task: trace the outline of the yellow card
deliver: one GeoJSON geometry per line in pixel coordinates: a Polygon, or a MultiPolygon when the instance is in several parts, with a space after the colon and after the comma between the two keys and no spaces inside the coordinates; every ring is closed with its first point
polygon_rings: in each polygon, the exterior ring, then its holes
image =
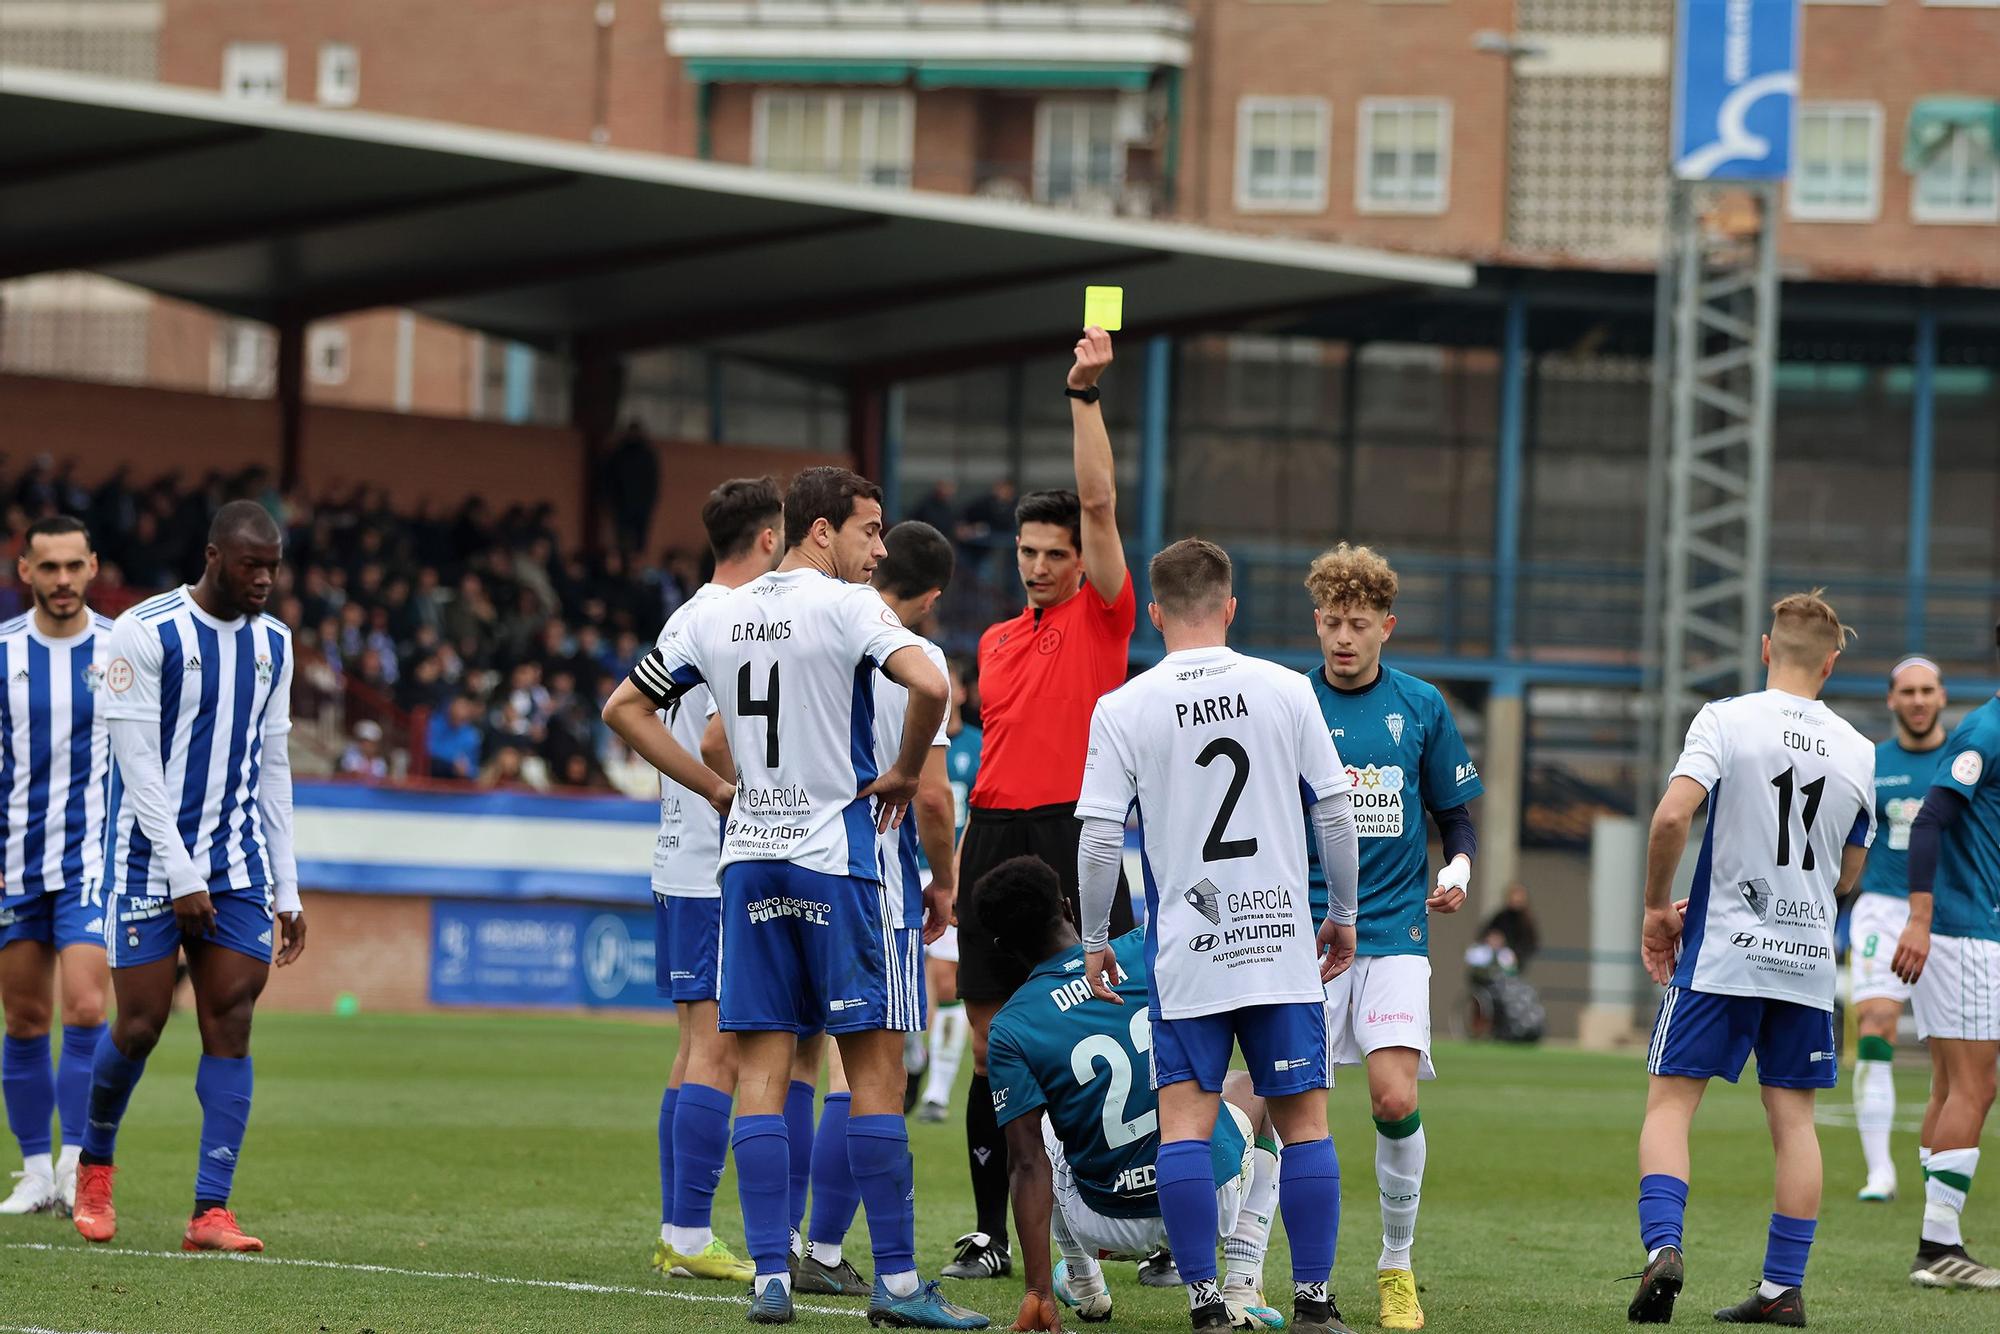
{"type": "Polygon", "coordinates": [[[1108,332],[1118,331],[1122,326],[1123,288],[1115,286],[1086,286],[1083,327],[1099,327],[1108,332]]]}

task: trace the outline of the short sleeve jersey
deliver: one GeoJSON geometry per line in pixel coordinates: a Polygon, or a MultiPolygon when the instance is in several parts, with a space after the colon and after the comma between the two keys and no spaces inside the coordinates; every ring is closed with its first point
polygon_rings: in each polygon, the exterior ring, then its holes
{"type": "Polygon", "coordinates": [[[1939,747],[1926,751],[1908,751],[1893,737],[1876,745],[1874,776],[1876,840],[1872,843],[1859,887],[1861,891],[1905,900],[1908,895],[1907,853],[1910,830],[1947,749],[1939,747]]]}
{"type": "Polygon", "coordinates": [[[1692,724],[1672,776],[1692,778],[1708,790],[1708,818],[1690,892],[1674,985],[1706,993],[1780,1000],[1831,1011],[1837,980],[1834,958],[1835,893],[1845,844],[1867,845],[1874,830],[1874,746],[1822,702],[1768,690],[1705,705],[1692,724]]]}
{"type": "MultiPolygon", "coordinates": [[[[921,927],[923,918],[920,833],[915,813],[912,809],[897,829],[879,835],[879,857],[893,925],[897,929],[921,927]]],[[[908,709],[908,689],[882,675],[875,680],[875,734],[877,765],[884,770],[892,766],[899,753],[908,709]]],[[[943,650],[927,640],[921,641],[926,656],[942,675],[948,671],[943,650]]],[[[945,722],[941,722],[932,745],[946,748],[950,743],[945,722]]]]}
{"type": "Polygon", "coordinates": [[[1952,732],[1943,749],[1933,785],[1955,792],[1967,802],[1966,813],[1943,833],[1934,885],[1933,934],[2000,941],[2000,697],[1975,708],[1952,732]]]}
{"type": "Polygon", "coordinates": [[[59,639],[42,634],[31,611],[0,625],[0,811],[0,873],[0,900],[61,891],[93,891],[101,882],[109,761],[108,729],[100,708],[112,621],[93,612],[85,612],[83,630],[59,639]]]}
{"type": "Polygon", "coordinates": [[[879,775],[874,738],[874,678],[897,649],[922,646],[873,589],[802,569],[767,574],[695,610],[683,627],[634,667],[630,679],[657,707],[667,708],[692,686],[709,685],[739,774],[736,798],[723,832],[720,866],[742,861],[783,861],[817,872],[880,882],[873,803],[857,795],[879,775]]]}
{"type": "MultiPolygon", "coordinates": [[[[108,721],[132,720],[157,725],[169,805],[176,810],[179,837],[210,892],[275,890],[286,872],[272,863],[264,833],[260,778],[266,747],[286,747],[291,726],[289,704],[294,660],[289,629],[269,614],[220,620],[201,609],[186,585],[134,606],[113,622],[102,709],[108,721]]],[[[114,757],[108,819],[107,890],[125,898],[163,898],[172,894],[164,864],[139,826],[114,757]]]]}
{"type": "Polygon", "coordinates": [[[1022,810],[1076,801],[1092,709],[1100,697],[1125,682],[1136,607],[1134,586],[1129,572],[1117,597],[1107,603],[1086,579],[1077,594],[1047,610],[1026,609],[1017,616],[989,627],[980,638],[979,655],[984,751],[970,802],[984,809],[1022,810]]]}
{"type": "Polygon", "coordinates": [[[1301,813],[1311,803],[1348,790],[1349,777],[1320,717],[1309,686],[1297,673],[1225,648],[1178,651],[1099,702],[1093,719],[1078,817],[1124,821],[1133,804],[1138,807],[1148,915],[1145,929],[1155,1017],[1175,1019],[1228,1011],[1247,1005],[1317,1001],[1323,997],[1306,886],[1306,835],[1301,813]]]}
{"type": "MultiPolygon", "coordinates": [[[[996,1121],[1001,1125],[1044,1110],[1069,1162],[1080,1195],[1095,1211],[1113,1218],[1153,1217],[1159,1214],[1154,1166],[1159,1144],[1157,1096],[1150,1081],[1151,1019],[1145,1003],[1148,981],[1141,933],[1134,930],[1111,943],[1124,978],[1114,989],[1126,1003],[1117,1007],[1094,997],[1082,976],[1084,952],[1080,944],[1054,956],[1035,969],[993,1019],[989,1044],[989,1072],[996,1121]]],[[[1211,1143],[1215,1180],[1219,1186],[1238,1175],[1244,1144],[1233,1117],[1221,1114],[1211,1143]]]]}
{"type": "MultiPolygon", "coordinates": [[[[660,779],[661,815],[653,859],[652,886],[656,896],[711,898],[720,896],[718,876],[722,823],[707,800],[662,775],[660,779]]],[[[682,747],[698,757],[708,717],[713,710],[709,687],[699,684],[678,698],[661,714],[669,730],[682,747]]],[[[711,582],[702,586],[671,615],[656,641],[663,646],[679,628],[688,624],[701,608],[726,595],[729,589],[711,582]]]]}
{"type": "MultiPolygon", "coordinates": [[[[1321,667],[1308,673],[1322,718],[1347,765],[1359,852],[1357,955],[1428,954],[1427,900],[1432,886],[1429,867],[1427,813],[1464,805],[1483,794],[1483,785],[1442,694],[1432,684],[1384,664],[1372,685],[1354,691],[1334,689],[1321,667]]],[[[1314,921],[1324,920],[1327,888],[1313,849],[1312,898],[1314,921]]]]}

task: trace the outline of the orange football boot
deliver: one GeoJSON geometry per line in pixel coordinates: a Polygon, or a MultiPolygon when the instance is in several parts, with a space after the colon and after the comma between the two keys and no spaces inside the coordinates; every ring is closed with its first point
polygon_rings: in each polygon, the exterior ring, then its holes
{"type": "Polygon", "coordinates": [[[264,1248],[262,1241],[242,1232],[232,1211],[222,1207],[214,1207],[192,1219],[183,1237],[182,1250],[189,1251],[261,1252],[264,1248]]]}
{"type": "Polygon", "coordinates": [[[73,1222],[80,1235],[92,1242],[109,1242],[116,1234],[116,1213],[113,1203],[113,1180],[117,1169],[114,1165],[79,1165],[78,1170],[75,1201],[72,1213],[73,1222]]]}

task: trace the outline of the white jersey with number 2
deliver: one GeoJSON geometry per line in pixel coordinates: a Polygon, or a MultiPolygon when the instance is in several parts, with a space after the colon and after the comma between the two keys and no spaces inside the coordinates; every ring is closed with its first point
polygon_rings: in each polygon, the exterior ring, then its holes
{"type": "Polygon", "coordinates": [[[1707,993],[1766,998],[1831,1011],[1837,986],[1834,956],[1835,894],[1845,845],[1866,846],[1873,836],[1874,745],[1824,704],[1774,689],[1707,704],[1695,718],[1672,776],[1693,778],[1708,790],[1708,821],[1691,891],[1674,985],[1707,993]]]}
{"type": "Polygon", "coordinates": [[[1323,998],[1308,897],[1305,806],[1348,790],[1351,783],[1321,716],[1310,681],[1299,673],[1221,647],[1175,652],[1096,704],[1077,816],[1123,820],[1135,801],[1139,809],[1148,902],[1147,941],[1155,1015],[1177,1020],[1251,1005],[1319,1001],[1323,998]]]}
{"type": "Polygon", "coordinates": [[[874,677],[894,651],[924,643],[904,627],[873,587],[842,582],[812,569],[769,573],[693,610],[686,622],[635,667],[631,679],[657,704],[670,703],[676,691],[706,683],[722,720],[740,781],[723,834],[720,865],[744,861],[787,861],[812,871],[880,882],[874,812],[857,794],[878,776],[874,732],[874,677]]]}

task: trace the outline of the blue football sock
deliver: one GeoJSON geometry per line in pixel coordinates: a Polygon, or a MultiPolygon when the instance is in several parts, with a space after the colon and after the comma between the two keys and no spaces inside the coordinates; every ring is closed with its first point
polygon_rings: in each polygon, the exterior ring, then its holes
{"type": "Polygon", "coordinates": [[[200,1059],[194,1088],[203,1113],[195,1196],[197,1200],[226,1201],[230,1195],[234,1174],[247,1128],[254,1082],[251,1058],[223,1058],[204,1054],[200,1059]]]}
{"type": "Polygon", "coordinates": [[[86,1124],[82,1144],[84,1154],[104,1163],[113,1159],[117,1132],[133,1091],[145,1069],[145,1058],[127,1058],[117,1047],[110,1030],[106,1027],[92,1062],[92,1079],[86,1124]]]}
{"type": "Polygon", "coordinates": [[[737,1166],[740,1199],[747,1246],[758,1277],[789,1274],[789,1238],[786,1219],[789,1150],[785,1119],[778,1115],[749,1115],[737,1117],[732,1144],[737,1166]]]}
{"type": "Polygon", "coordinates": [[[878,1277],[903,1274],[915,1269],[913,1173],[906,1123],[900,1115],[881,1114],[849,1117],[846,1138],[853,1177],[867,1213],[875,1270],[878,1277]]]}
{"type": "Polygon", "coordinates": [[[1770,1218],[1766,1256],[1763,1272],[1764,1280],[1781,1288],[1799,1287],[1803,1284],[1809,1253],[1816,1231],[1816,1220],[1796,1218],[1774,1213],[1770,1218]]]}
{"type": "Polygon", "coordinates": [[[663,1093],[658,1116],[658,1156],[662,1203],[661,1220],[663,1225],[671,1224],[675,1193],[674,1126],[679,1087],[667,1087],[663,1093]]]}
{"type": "Polygon", "coordinates": [[[1649,1253],[1667,1244],[1678,1248],[1682,1245],[1683,1223],[1689,1189],[1688,1182],[1663,1174],[1651,1174],[1641,1178],[1638,1206],[1642,1243],[1649,1253]]]}
{"type": "Polygon", "coordinates": [[[6,1037],[0,1041],[0,1095],[3,1095],[9,1125],[25,1157],[51,1153],[51,1120],[56,1104],[55,1074],[50,1059],[50,1040],[46,1034],[35,1038],[6,1037]]]}
{"type": "MultiPolygon", "coordinates": [[[[730,1141],[731,1095],[707,1086],[684,1082],[673,1114],[674,1202],[670,1221],[675,1227],[710,1228],[714,1201],[730,1141]]],[[[741,1136],[744,1120],[738,1119],[737,1134],[741,1136]]]]}
{"type": "MultiPolygon", "coordinates": [[[[1156,1180],[1159,1204],[1170,1247],[1184,1284],[1216,1280],[1217,1208],[1209,1139],[1162,1142],[1156,1157],[1156,1180]]],[[[1281,1177],[1281,1209],[1283,1190],[1281,1177]]]]}
{"type": "Polygon", "coordinates": [[[784,1107],[784,1117],[789,1138],[789,1219],[791,1231],[796,1232],[802,1228],[806,1216],[808,1191],[812,1175],[814,1152],[814,1109],[816,1090],[812,1084],[795,1080],[790,1083],[784,1107]]]}
{"type": "Polygon", "coordinates": [[[1280,1160],[1279,1207],[1291,1248],[1294,1284],[1327,1284],[1336,1254],[1340,1212],[1340,1171],[1333,1142],[1330,1138],[1283,1146],[1280,1160]]]}
{"type": "Polygon", "coordinates": [[[80,1147],[84,1135],[95,1052],[106,1026],[100,1024],[88,1027],[66,1026],[63,1032],[61,1061],[56,1073],[56,1101],[64,1148],[80,1147]]]}
{"type": "Polygon", "coordinates": [[[859,1190],[849,1157],[848,1134],[851,1094],[831,1093],[825,1098],[812,1152],[810,1240],[825,1245],[841,1244],[851,1227],[860,1202],[859,1190]]]}

